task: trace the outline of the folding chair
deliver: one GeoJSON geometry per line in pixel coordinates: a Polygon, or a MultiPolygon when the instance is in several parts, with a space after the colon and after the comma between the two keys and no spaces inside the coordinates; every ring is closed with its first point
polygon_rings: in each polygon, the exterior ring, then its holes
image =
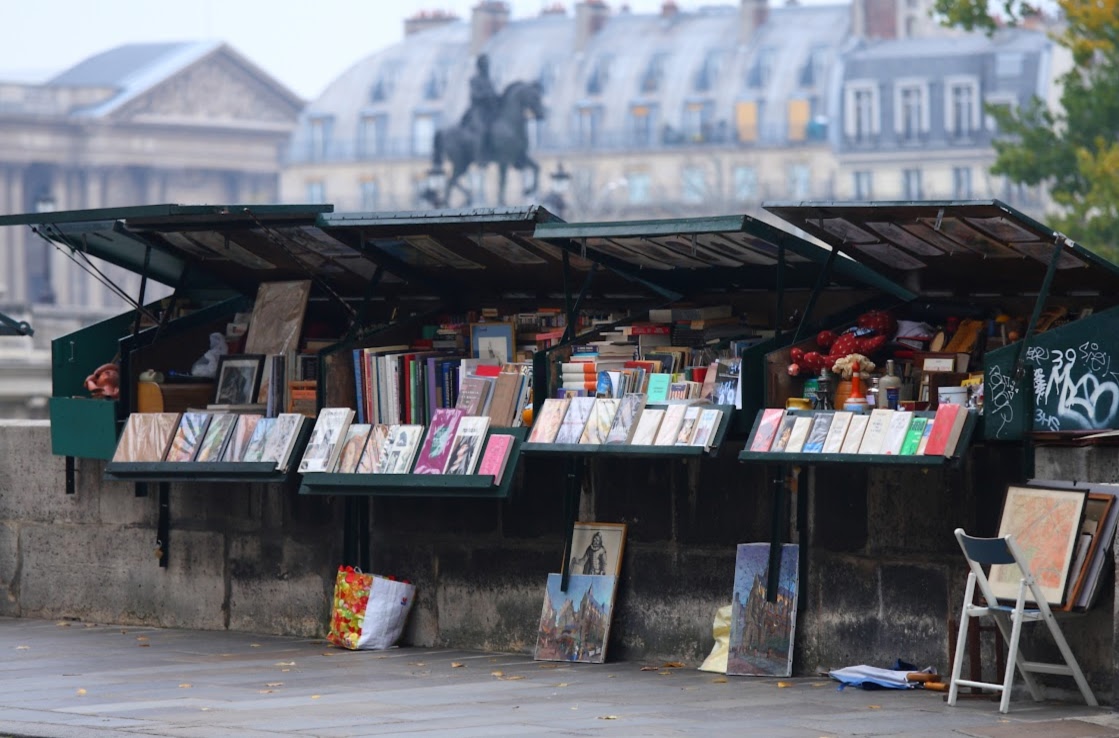
{"type": "Polygon", "coordinates": [[[1007,713],[1016,666],[1020,672],[1033,699],[1039,702],[1043,700],[1042,689],[1033,675],[1039,673],[1072,676],[1088,705],[1097,706],[1097,702],[1045,598],[1042,594],[1012,536],[988,539],[968,536],[960,527],[954,531],[970,567],[960,622],[948,696],[948,705],[955,705],[960,687],[977,687],[1001,692],[1000,713],[1007,713]],[[998,684],[960,678],[965,650],[969,620],[973,617],[989,616],[993,618],[1008,646],[1007,665],[1003,682],[998,684]],[[1019,651],[1019,640],[1023,622],[1041,621],[1046,624],[1064,659],[1063,663],[1028,662],[1019,651]],[[993,564],[1016,565],[1021,575],[1017,599],[1014,606],[1001,605],[995,596],[983,568],[993,564]],[[974,605],[975,588],[977,583],[986,605],[974,605]],[[1033,600],[1034,607],[1026,608],[1027,590],[1033,600]]]}

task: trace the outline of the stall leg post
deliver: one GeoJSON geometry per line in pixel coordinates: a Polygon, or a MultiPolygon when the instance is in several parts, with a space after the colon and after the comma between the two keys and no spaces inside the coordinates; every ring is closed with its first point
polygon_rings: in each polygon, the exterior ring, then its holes
{"type": "Polygon", "coordinates": [[[577,456],[569,459],[564,500],[564,512],[563,519],[565,527],[564,536],[563,558],[561,568],[561,580],[560,589],[566,593],[570,574],[569,564],[572,553],[573,529],[577,518],[584,466],[584,460],[577,456]]]}
{"type": "Polygon", "coordinates": [[[775,467],[775,471],[772,483],[773,488],[771,529],[766,596],[767,602],[776,603],[780,584],[780,574],[783,538],[782,530],[785,522],[787,502],[787,490],[786,481],[789,471],[786,465],[782,464],[775,467]]]}
{"type": "Polygon", "coordinates": [[[167,568],[169,556],[169,529],[170,525],[169,494],[170,484],[162,481],[159,485],[159,499],[156,548],[159,568],[167,568]]]}

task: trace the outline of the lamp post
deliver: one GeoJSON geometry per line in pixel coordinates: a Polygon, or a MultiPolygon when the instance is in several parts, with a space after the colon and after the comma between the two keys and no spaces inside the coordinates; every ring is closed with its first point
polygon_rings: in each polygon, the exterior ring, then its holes
{"type": "MultiPolygon", "coordinates": [[[[39,274],[29,274],[29,280],[32,291],[31,299],[46,304],[54,304],[56,300],[53,288],[52,266],[51,261],[52,255],[50,251],[40,249],[42,260],[39,274]]],[[[44,187],[37,196],[34,202],[34,209],[36,213],[49,213],[56,210],[57,204],[53,195],[48,188],[44,187]]]]}
{"type": "Polygon", "coordinates": [[[442,193],[446,184],[446,174],[441,166],[434,165],[426,172],[425,187],[421,195],[422,198],[430,203],[432,208],[442,208],[448,204],[444,201],[442,193]]]}
{"type": "Polygon", "coordinates": [[[545,199],[544,204],[562,219],[567,206],[566,197],[570,187],[571,175],[564,168],[562,162],[558,162],[556,170],[550,174],[551,184],[551,191],[545,199]]]}

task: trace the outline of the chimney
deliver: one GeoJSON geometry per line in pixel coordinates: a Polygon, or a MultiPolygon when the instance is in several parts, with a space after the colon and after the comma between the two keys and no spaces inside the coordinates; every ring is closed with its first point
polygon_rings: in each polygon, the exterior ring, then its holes
{"type": "Polygon", "coordinates": [[[664,18],[671,18],[678,14],[679,8],[674,0],[664,0],[661,9],[661,16],[664,18]]]}
{"type": "Polygon", "coordinates": [[[460,20],[456,14],[440,10],[420,11],[404,21],[404,33],[405,37],[460,20]]]}
{"type": "Polygon", "coordinates": [[[741,0],[739,12],[739,41],[743,44],[750,43],[758,29],[767,22],[769,10],[767,0],[741,0]]]}
{"type": "Polygon", "coordinates": [[[852,29],[852,34],[858,38],[871,39],[894,39],[899,38],[899,4],[897,0],[853,0],[851,5],[852,29]]]}
{"type": "Polygon", "coordinates": [[[471,44],[471,55],[478,55],[491,38],[497,34],[508,23],[510,15],[510,8],[508,4],[499,0],[482,0],[473,8],[472,15],[471,44]]]}
{"type": "Polygon", "coordinates": [[[586,0],[575,5],[575,52],[582,52],[589,43],[591,38],[599,32],[609,19],[609,8],[603,0],[586,0]]]}

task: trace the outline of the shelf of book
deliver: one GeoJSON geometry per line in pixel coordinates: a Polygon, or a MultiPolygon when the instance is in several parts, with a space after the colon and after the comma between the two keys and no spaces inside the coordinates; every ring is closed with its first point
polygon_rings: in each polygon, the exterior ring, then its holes
{"type": "Polygon", "coordinates": [[[103,479],[113,481],[142,482],[156,482],[283,483],[292,478],[311,434],[313,423],[308,420],[303,422],[289,458],[289,465],[286,471],[278,470],[275,462],[196,462],[192,461],[178,462],[108,462],[104,468],[103,479]]]}
{"type": "Polygon", "coordinates": [[[523,454],[546,456],[561,456],[580,455],[588,457],[662,457],[666,458],[716,456],[728,432],[732,426],[735,409],[733,405],[704,405],[700,407],[717,409],[722,412],[710,447],[683,445],[588,444],[524,443],[520,449],[523,454]]]}
{"type": "MultiPolygon", "coordinates": [[[[750,447],[756,437],[763,420],[764,410],[758,413],[746,447],[737,457],[744,462],[760,462],[805,465],[847,464],[928,467],[940,467],[959,463],[970,444],[979,421],[978,413],[964,411],[964,420],[951,455],[918,453],[910,454],[889,454],[848,452],[842,453],[766,451],[751,451],[750,447]]],[[[809,410],[789,410],[784,415],[795,417],[811,416],[816,412],[809,410]]],[[[918,411],[913,413],[913,417],[931,419],[935,417],[935,412],[918,411]]]]}
{"type": "Polygon", "coordinates": [[[514,440],[499,483],[494,485],[495,475],[385,474],[303,473],[299,494],[307,495],[486,498],[503,499],[510,496],[514,474],[528,429],[521,428],[490,428],[486,437],[496,434],[512,436],[514,440]]]}

